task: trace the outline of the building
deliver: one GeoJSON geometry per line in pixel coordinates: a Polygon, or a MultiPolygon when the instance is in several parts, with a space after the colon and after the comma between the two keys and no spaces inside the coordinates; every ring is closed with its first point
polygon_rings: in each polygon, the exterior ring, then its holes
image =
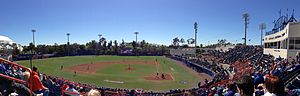
{"type": "Polygon", "coordinates": [[[300,51],[300,22],[297,21],[294,17],[294,15],[290,15],[292,16],[288,18],[287,16],[281,16],[278,20],[274,22],[274,27],[272,30],[272,31],[266,33],[266,34],[264,37],[264,54],[268,54],[272,55],[276,58],[280,57],[291,60],[291,59],[296,57],[296,56],[300,51]]]}

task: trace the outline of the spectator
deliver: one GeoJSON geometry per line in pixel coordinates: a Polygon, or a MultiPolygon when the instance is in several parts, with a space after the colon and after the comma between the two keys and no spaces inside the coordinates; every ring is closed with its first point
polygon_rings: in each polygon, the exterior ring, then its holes
{"type": "Polygon", "coordinates": [[[70,96],[80,96],[80,93],[75,89],[73,84],[69,84],[67,89],[66,90],[66,94],[70,96]]]}
{"type": "Polygon", "coordinates": [[[265,92],[264,96],[284,96],[286,95],[284,91],[284,85],[282,81],[279,77],[275,76],[268,76],[266,77],[265,88],[267,92],[265,92]]]}
{"type": "Polygon", "coordinates": [[[254,83],[255,87],[260,84],[264,83],[264,79],[262,74],[260,72],[256,72],[254,76],[254,83]]]}
{"type": "Polygon", "coordinates": [[[93,89],[89,91],[87,95],[88,96],[101,96],[99,91],[98,91],[94,89],[93,89]]]}
{"type": "Polygon", "coordinates": [[[226,95],[224,96],[236,96],[234,95],[238,92],[237,91],[236,85],[232,84],[230,84],[228,88],[228,91],[226,95]]]}
{"type": "Polygon", "coordinates": [[[241,76],[239,80],[236,82],[238,87],[239,94],[242,96],[252,96],[254,92],[254,88],[253,81],[251,77],[252,76],[244,75],[242,76],[241,76]]]}
{"type": "Polygon", "coordinates": [[[198,82],[198,88],[201,88],[201,82],[198,82]]]}
{"type": "Polygon", "coordinates": [[[45,85],[44,87],[38,75],[37,71],[37,67],[33,67],[32,74],[29,78],[28,82],[29,80],[29,85],[33,92],[37,94],[39,94],[43,93],[43,96],[48,96],[49,91],[47,87],[46,89],[45,85]]]}

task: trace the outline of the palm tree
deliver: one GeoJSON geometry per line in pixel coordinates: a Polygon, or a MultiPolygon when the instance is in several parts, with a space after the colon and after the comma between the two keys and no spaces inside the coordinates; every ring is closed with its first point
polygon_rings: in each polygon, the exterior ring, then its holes
{"type": "Polygon", "coordinates": [[[119,52],[118,48],[118,44],[117,40],[114,40],[114,45],[113,50],[115,55],[117,55],[119,52]]]}
{"type": "Polygon", "coordinates": [[[183,43],[185,43],[185,41],[182,37],[180,40],[180,42],[183,46],[183,43]]]}
{"type": "Polygon", "coordinates": [[[107,39],[103,37],[101,38],[100,39],[100,44],[102,44],[103,46],[103,44],[106,40],[107,39]]]}
{"type": "Polygon", "coordinates": [[[177,37],[173,39],[173,46],[174,46],[178,47],[180,40],[179,41],[178,37],[177,37]]]}
{"type": "Polygon", "coordinates": [[[102,34],[98,34],[99,38],[99,42],[100,41],[102,34]]]}
{"type": "Polygon", "coordinates": [[[194,44],[195,42],[196,41],[192,38],[190,38],[187,40],[188,44],[194,44]]]}
{"type": "Polygon", "coordinates": [[[226,45],[227,40],[225,39],[220,39],[222,40],[218,40],[218,45],[226,45]]]}

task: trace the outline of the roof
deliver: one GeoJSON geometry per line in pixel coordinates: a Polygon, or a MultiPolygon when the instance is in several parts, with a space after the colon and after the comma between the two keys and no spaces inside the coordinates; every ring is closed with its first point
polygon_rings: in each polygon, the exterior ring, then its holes
{"type": "Polygon", "coordinates": [[[10,44],[15,43],[8,37],[0,35],[0,43],[3,43],[8,44],[6,43],[10,44]]]}

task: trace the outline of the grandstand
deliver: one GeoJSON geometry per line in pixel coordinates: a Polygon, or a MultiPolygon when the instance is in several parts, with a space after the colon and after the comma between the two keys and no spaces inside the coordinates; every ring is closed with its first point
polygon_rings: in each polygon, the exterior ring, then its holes
{"type": "Polygon", "coordinates": [[[295,18],[294,9],[291,15],[287,9],[287,14],[282,14],[279,10],[279,18],[273,22],[275,27],[265,33],[266,26],[262,21],[267,21],[266,24],[270,23],[268,19],[274,17],[273,11],[279,8],[292,8],[300,10],[300,1],[287,1],[229,0],[216,1],[212,0],[93,0],[21,0],[17,2],[13,0],[1,0],[0,5],[0,32],[7,32],[0,35],[0,96],[300,96],[300,22],[295,18]],[[259,29],[254,30],[253,25],[259,25],[259,29]],[[259,38],[258,34],[259,30],[261,33],[259,38]],[[260,41],[260,45],[255,45],[260,41]]]}
{"type": "MultiPolygon", "coordinates": [[[[268,55],[262,54],[263,49],[259,47],[249,46],[238,46],[226,52],[214,51],[207,55],[213,56],[220,59],[214,59],[208,60],[205,58],[189,59],[183,56],[168,56],[168,57],[182,62],[187,66],[192,69],[200,73],[205,73],[215,78],[209,81],[207,79],[204,84],[199,84],[197,88],[187,89],[171,89],[170,91],[162,92],[144,91],[133,89],[124,89],[108,88],[99,86],[95,86],[87,84],[83,84],[79,82],[75,82],[67,80],[62,78],[49,76],[45,74],[40,73],[39,76],[43,85],[48,88],[48,92],[51,96],[58,95],[66,95],[66,96],[74,94],[80,95],[84,95],[88,94],[90,90],[94,89],[93,92],[96,90],[102,96],[113,96],[117,95],[122,96],[131,96],[140,95],[144,96],[163,95],[161,96],[170,95],[183,95],[204,96],[214,94],[229,94],[230,90],[226,90],[230,86],[227,84],[232,84],[242,76],[247,75],[251,75],[254,81],[252,86],[258,86],[259,84],[263,84],[264,80],[263,78],[268,78],[268,75],[277,76],[283,79],[285,87],[289,90],[283,93],[292,96],[297,96],[300,83],[299,74],[300,70],[300,66],[299,61],[288,62],[286,59],[271,59],[275,57],[268,55]],[[221,62],[230,64],[230,68],[226,69],[222,67],[221,62]],[[214,54],[225,54],[220,57],[214,54]],[[231,53],[239,53],[235,55],[231,53]],[[229,76],[233,74],[233,77],[229,76]]],[[[31,93],[30,82],[24,81],[24,73],[29,72],[32,74],[35,73],[28,68],[27,68],[15,63],[8,61],[4,59],[0,59],[1,63],[0,70],[1,74],[0,75],[2,81],[0,85],[1,94],[6,95],[14,93],[17,94],[36,94],[36,93],[31,93]]],[[[256,95],[262,94],[262,90],[257,90],[261,87],[254,87],[258,89],[253,93],[258,94],[256,95]]],[[[37,93],[40,94],[44,93],[37,93]]]]}

